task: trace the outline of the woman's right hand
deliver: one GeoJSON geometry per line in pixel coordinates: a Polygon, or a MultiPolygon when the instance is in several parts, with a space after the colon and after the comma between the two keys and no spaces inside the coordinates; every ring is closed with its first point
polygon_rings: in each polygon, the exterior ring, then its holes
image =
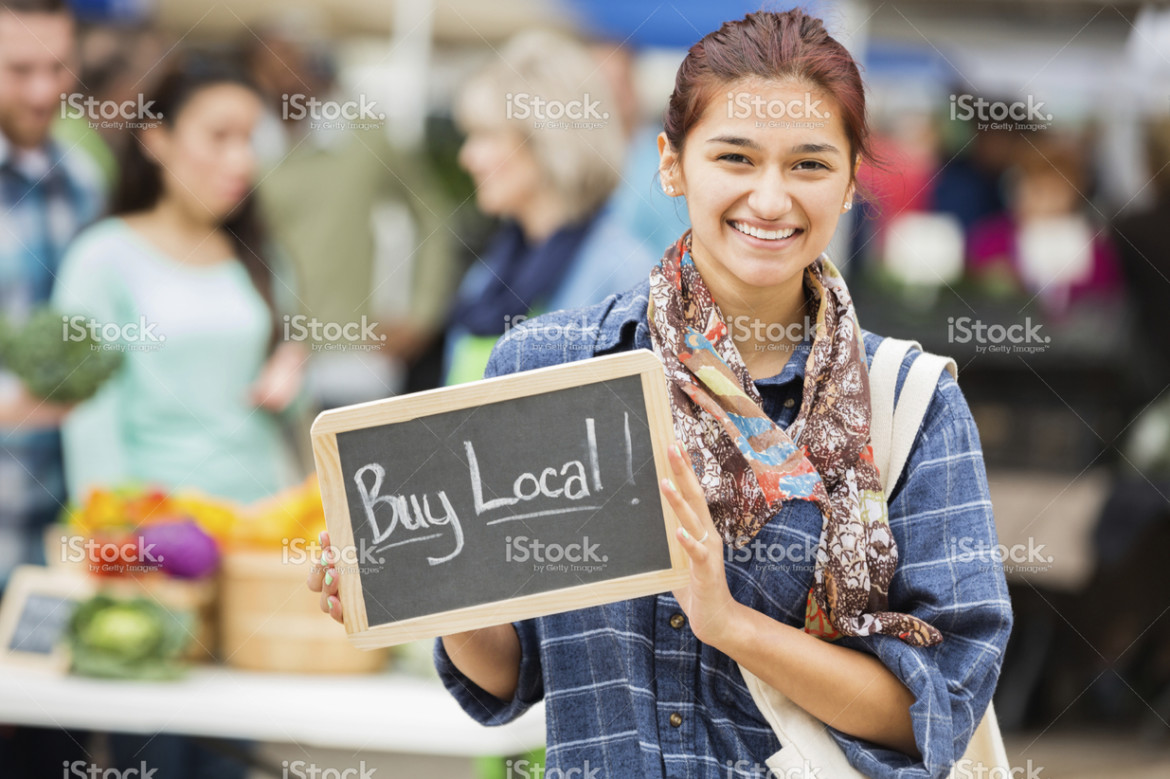
{"type": "MultiPolygon", "coordinates": [[[[443,643],[453,662],[462,672],[490,693],[504,700],[509,700],[514,695],[518,681],[521,650],[518,635],[510,623],[444,636],[443,643]]],[[[339,577],[336,568],[337,556],[331,546],[328,532],[324,531],[318,536],[322,550],[321,557],[314,561],[306,584],[312,592],[320,593],[320,608],[338,622],[343,622],[342,609],[338,593],[339,577]]]]}
{"type": "Polygon", "coordinates": [[[311,592],[320,593],[320,607],[323,612],[328,613],[336,622],[343,622],[342,609],[338,592],[339,586],[339,577],[335,565],[335,559],[327,531],[322,531],[319,538],[322,550],[320,559],[314,561],[308,577],[307,585],[311,592]]]}

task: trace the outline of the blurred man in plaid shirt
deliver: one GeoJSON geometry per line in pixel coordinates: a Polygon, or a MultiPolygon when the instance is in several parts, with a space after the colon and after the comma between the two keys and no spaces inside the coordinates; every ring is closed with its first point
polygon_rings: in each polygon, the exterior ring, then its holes
{"type": "MultiPolygon", "coordinates": [[[[96,166],[84,155],[65,148],[50,137],[50,127],[60,112],[62,94],[75,89],[74,23],[64,0],[0,0],[0,313],[11,322],[21,322],[34,308],[48,301],[61,255],[77,231],[96,216],[100,208],[100,177],[96,166]]],[[[4,370],[0,360],[0,588],[15,565],[43,560],[42,529],[55,519],[65,498],[57,423],[65,410],[31,398],[12,374],[4,370]]]]}

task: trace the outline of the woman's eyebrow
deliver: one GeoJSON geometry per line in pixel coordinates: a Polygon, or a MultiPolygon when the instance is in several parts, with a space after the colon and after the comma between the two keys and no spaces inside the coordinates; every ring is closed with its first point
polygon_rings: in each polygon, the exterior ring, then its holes
{"type": "MultiPolygon", "coordinates": [[[[840,154],[839,149],[834,145],[827,143],[806,143],[791,147],[791,154],[840,154]]],[[[763,147],[751,139],[738,136],[718,136],[708,139],[708,143],[726,144],[762,152],[763,147]]]]}
{"type": "Polygon", "coordinates": [[[797,154],[836,154],[840,151],[832,144],[823,143],[821,144],[803,144],[792,147],[792,153],[797,154]]]}
{"type": "Polygon", "coordinates": [[[758,151],[762,150],[761,146],[752,140],[744,137],[734,136],[717,136],[712,138],[708,139],[707,143],[718,143],[747,148],[758,151]]]}

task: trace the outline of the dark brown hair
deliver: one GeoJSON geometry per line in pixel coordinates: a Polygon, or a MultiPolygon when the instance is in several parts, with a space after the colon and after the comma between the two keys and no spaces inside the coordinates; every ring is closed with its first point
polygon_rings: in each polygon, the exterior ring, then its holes
{"type": "MultiPolygon", "coordinates": [[[[143,101],[153,101],[152,111],[160,115],[163,124],[172,127],[190,100],[203,89],[224,84],[239,85],[251,90],[260,98],[259,91],[230,59],[204,52],[187,52],[170,59],[155,87],[143,96],[143,101]]],[[[138,129],[134,130],[122,148],[118,161],[119,174],[110,204],[110,214],[116,216],[151,209],[163,195],[163,178],[159,165],[145,153],[138,129]]],[[[258,211],[255,195],[250,193],[223,221],[222,228],[228,232],[238,258],[270,310],[274,311],[273,275],[264,256],[269,246],[268,235],[258,211]]]]}
{"type": "Polygon", "coordinates": [[[761,11],[749,14],[741,20],[728,21],[693,45],[679,68],[664,120],[664,131],[673,148],[681,154],[687,133],[699,119],[712,98],[729,84],[746,77],[755,76],[771,80],[796,80],[831,95],[839,105],[850,148],[850,160],[872,162],[874,157],[870,144],[864,89],[856,63],[845,47],[828,34],[821,20],[797,8],[783,13],[761,11]]]}
{"type": "Polygon", "coordinates": [[[0,11],[7,10],[17,13],[38,13],[51,14],[66,13],[71,14],[71,10],[66,0],[0,0],[0,11]]]}

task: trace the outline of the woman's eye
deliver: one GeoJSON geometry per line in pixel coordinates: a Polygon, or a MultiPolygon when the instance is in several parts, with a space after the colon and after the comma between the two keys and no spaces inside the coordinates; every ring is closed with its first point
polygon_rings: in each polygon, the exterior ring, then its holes
{"type": "Polygon", "coordinates": [[[736,163],[745,162],[749,162],[748,158],[741,154],[735,153],[727,153],[719,156],[717,159],[721,161],[727,161],[736,163]]]}
{"type": "Polygon", "coordinates": [[[809,170],[813,171],[820,170],[828,170],[828,167],[822,163],[814,160],[806,160],[797,164],[796,168],[799,170],[809,170]]]}

